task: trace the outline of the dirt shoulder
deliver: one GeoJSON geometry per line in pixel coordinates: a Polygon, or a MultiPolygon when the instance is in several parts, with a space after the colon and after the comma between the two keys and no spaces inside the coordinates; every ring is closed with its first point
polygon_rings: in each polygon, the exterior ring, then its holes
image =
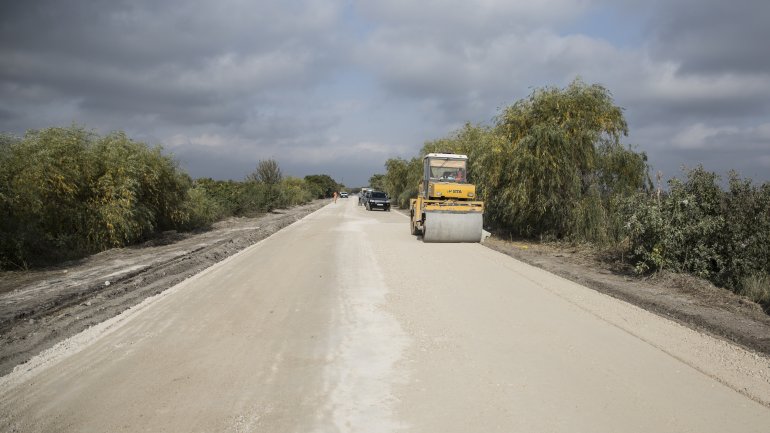
{"type": "Polygon", "coordinates": [[[6,374],[38,353],[87,328],[114,316],[144,300],[169,288],[210,266],[265,238],[327,204],[329,200],[317,200],[309,204],[280,210],[253,218],[231,218],[214,224],[211,230],[198,233],[166,233],[160,238],[136,246],[106,251],[76,262],[42,270],[0,273],[0,375],[6,374]]]}
{"type": "Polygon", "coordinates": [[[591,249],[520,241],[513,242],[492,237],[483,242],[486,246],[522,261],[616,298],[620,299],[699,331],[728,340],[757,353],[770,355],[770,318],[759,305],[729,291],[715,286],[708,282],[692,276],[665,272],[649,277],[639,277],[623,269],[613,269],[612,265],[603,262],[591,249]]]}

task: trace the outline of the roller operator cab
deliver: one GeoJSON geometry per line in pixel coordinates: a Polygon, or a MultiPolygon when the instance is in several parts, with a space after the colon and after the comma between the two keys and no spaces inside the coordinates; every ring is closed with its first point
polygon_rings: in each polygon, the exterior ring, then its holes
{"type": "Polygon", "coordinates": [[[423,242],[479,242],[482,236],[483,214],[483,202],[477,200],[475,185],[468,183],[467,172],[467,155],[436,153],[430,153],[423,158],[423,176],[418,189],[418,196],[410,200],[410,225],[412,234],[422,234],[423,242]]]}

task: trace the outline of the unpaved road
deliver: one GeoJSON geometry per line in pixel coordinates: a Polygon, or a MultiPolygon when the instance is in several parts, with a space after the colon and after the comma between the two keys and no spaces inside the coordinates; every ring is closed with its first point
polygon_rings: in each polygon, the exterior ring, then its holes
{"type": "Polygon", "coordinates": [[[477,244],[423,244],[409,235],[405,217],[395,212],[366,212],[351,198],[327,206],[261,242],[121,314],[62,342],[0,379],[0,431],[170,431],[359,432],[619,432],[767,432],[770,425],[770,362],[764,358],[525,264],[477,244]]]}

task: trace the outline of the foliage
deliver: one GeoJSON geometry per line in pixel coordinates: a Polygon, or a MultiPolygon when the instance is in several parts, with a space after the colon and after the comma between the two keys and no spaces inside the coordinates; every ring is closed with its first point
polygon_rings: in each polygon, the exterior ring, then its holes
{"type": "Polygon", "coordinates": [[[383,180],[384,186],[383,190],[387,192],[394,200],[399,207],[404,208],[408,208],[409,204],[409,199],[416,196],[418,184],[421,178],[422,168],[422,163],[420,159],[415,157],[408,161],[400,158],[390,159],[386,161],[385,166],[387,170],[383,180]]]}
{"type": "Polygon", "coordinates": [[[214,180],[210,178],[202,178],[195,181],[196,186],[203,190],[208,198],[214,205],[215,209],[219,209],[217,219],[230,216],[242,215],[246,213],[246,209],[243,196],[243,182],[239,182],[231,180],[224,181],[222,180],[214,180]]]}
{"type": "Polygon", "coordinates": [[[193,187],[187,190],[188,197],[183,206],[183,210],[189,217],[186,222],[180,225],[180,229],[189,230],[210,226],[214,222],[218,220],[224,215],[223,210],[217,201],[212,198],[202,184],[195,182],[193,187]]]}
{"type": "Polygon", "coordinates": [[[749,180],[741,180],[736,173],[731,173],[728,191],[721,189],[718,175],[698,167],[686,172],[686,181],[672,179],[669,183],[669,191],[661,196],[640,194],[627,200],[620,215],[628,221],[629,259],[640,273],[666,269],[694,274],[740,293],[744,293],[770,307],[767,284],[770,273],[770,184],[756,186],[749,180]]]}
{"type": "Polygon", "coordinates": [[[188,197],[189,177],[179,171],[171,158],[161,154],[161,150],[130,140],[122,133],[114,133],[101,137],[75,126],[67,128],[50,128],[39,131],[29,131],[23,139],[4,141],[1,171],[4,219],[0,231],[0,262],[5,266],[22,266],[39,261],[64,259],[107,248],[124,245],[144,239],[155,231],[180,227],[188,223],[192,216],[183,206],[188,197]]]}
{"type": "Polygon", "coordinates": [[[73,258],[110,248],[128,245],[148,238],[163,230],[189,230],[204,227],[225,216],[252,214],[306,202],[313,198],[310,185],[301,179],[282,177],[277,162],[272,160],[260,161],[252,180],[241,182],[201,179],[194,181],[179,169],[172,157],[163,154],[162,149],[131,140],[122,131],[101,136],[77,126],[65,128],[50,128],[38,131],[30,131],[22,138],[0,135],[0,268],[19,268],[73,258]]]}
{"type": "Polygon", "coordinates": [[[521,235],[575,239],[603,242],[606,234],[601,229],[606,223],[606,204],[612,194],[619,193],[615,184],[620,178],[623,190],[629,190],[628,183],[639,189],[646,175],[647,165],[637,163],[641,159],[620,144],[620,136],[627,134],[627,126],[621,108],[614,105],[610,93],[600,85],[587,85],[577,80],[564,89],[548,88],[535,90],[528,99],[521,100],[504,110],[497,120],[495,131],[506,139],[495,142],[490,152],[498,162],[492,164],[493,171],[482,186],[489,195],[488,209],[493,223],[521,235]]]}
{"type": "Polygon", "coordinates": [[[627,260],[641,273],[667,269],[694,274],[747,296],[770,307],[770,183],[758,186],[731,173],[727,190],[721,189],[719,176],[700,167],[686,172],[684,182],[673,178],[668,184],[668,191],[654,193],[645,154],[621,143],[621,138],[627,134],[627,125],[621,108],[615,105],[609,91],[600,85],[590,85],[577,79],[564,89],[549,87],[534,90],[530,96],[502,110],[492,126],[466,124],[446,137],[426,142],[418,157],[408,160],[397,158],[386,160],[386,175],[374,175],[372,184],[382,180],[381,186],[403,206],[415,195],[422,172],[421,157],[432,152],[467,154],[469,158],[468,181],[476,185],[478,196],[485,201],[485,225],[497,231],[522,236],[592,243],[614,253],[622,260],[627,260]]]}
{"type": "Polygon", "coordinates": [[[303,177],[314,197],[319,199],[331,197],[334,192],[339,190],[342,187],[337,182],[328,175],[324,174],[318,175],[310,175],[303,177]]]}
{"type": "Polygon", "coordinates": [[[278,205],[281,198],[281,192],[279,186],[282,179],[282,174],[278,163],[273,159],[259,161],[254,172],[247,176],[247,180],[256,183],[261,184],[261,188],[246,188],[264,195],[263,201],[266,205],[266,210],[271,211],[278,205]]]}
{"type": "Polygon", "coordinates": [[[673,178],[669,183],[669,193],[659,200],[650,196],[639,196],[640,203],[634,204],[635,208],[629,216],[629,232],[632,251],[631,260],[636,264],[638,271],[642,272],[666,268],[681,271],[686,271],[702,277],[717,280],[725,269],[720,249],[721,240],[726,224],[722,211],[722,192],[717,184],[718,177],[700,167],[688,172],[686,183],[673,178]]]}
{"type": "Polygon", "coordinates": [[[370,177],[369,181],[369,185],[372,189],[382,191],[386,190],[386,183],[384,174],[375,174],[370,177]]]}
{"type": "Polygon", "coordinates": [[[749,179],[741,180],[736,172],[730,172],[729,189],[724,193],[723,206],[723,215],[727,222],[723,236],[725,245],[723,252],[726,270],[723,280],[725,285],[743,290],[757,284],[764,282],[763,306],[770,307],[770,287],[767,283],[770,279],[770,183],[766,182],[760,186],[756,185],[749,179]]]}
{"type": "Polygon", "coordinates": [[[277,161],[273,159],[269,159],[267,160],[260,160],[257,165],[256,170],[247,176],[247,180],[270,185],[276,185],[280,183],[283,177],[281,170],[277,161]]]}
{"type": "Polygon", "coordinates": [[[284,177],[281,182],[279,207],[287,207],[302,204],[309,202],[314,198],[312,193],[309,188],[307,183],[302,179],[294,177],[284,177]]]}
{"type": "MultiPolygon", "coordinates": [[[[615,218],[621,197],[650,188],[646,155],[636,152],[620,143],[620,138],[627,133],[627,126],[620,107],[615,106],[609,91],[598,85],[587,85],[576,79],[566,89],[550,88],[537,89],[526,99],[518,101],[501,112],[493,126],[465,124],[463,128],[447,137],[427,142],[422,148],[420,157],[432,152],[465,154],[469,156],[468,180],[477,186],[478,196],[486,202],[485,223],[499,230],[519,235],[603,243],[616,242],[622,237],[622,222],[615,218]]],[[[388,159],[385,187],[403,205],[407,200],[406,196],[416,196],[418,183],[421,176],[421,157],[408,162],[401,159],[388,159]]]]}
{"type": "Polygon", "coordinates": [[[170,157],[162,155],[160,148],[151,149],[144,144],[132,141],[123,133],[119,132],[94,140],[87,152],[92,161],[88,166],[87,189],[83,192],[87,209],[88,250],[99,250],[126,245],[148,237],[156,231],[181,228],[189,225],[192,216],[188,213],[192,208],[185,207],[191,182],[187,175],[179,171],[175,163],[170,157]]]}
{"type": "Polygon", "coordinates": [[[315,198],[313,190],[309,184],[302,179],[291,177],[282,178],[279,184],[269,185],[254,181],[252,177],[248,177],[244,182],[215,180],[208,178],[196,180],[196,184],[205,192],[207,199],[211,201],[213,208],[217,210],[215,220],[232,216],[249,216],[279,208],[283,208],[306,203],[315,198]]]}

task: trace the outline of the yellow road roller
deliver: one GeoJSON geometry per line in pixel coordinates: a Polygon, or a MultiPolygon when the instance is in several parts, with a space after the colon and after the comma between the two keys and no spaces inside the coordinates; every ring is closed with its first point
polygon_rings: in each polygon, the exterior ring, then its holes
{"type": "Polygon", "coordinates": [[[475,185],[467,183],[467,156],[458,154],[430,153],[423,158],[423,177],[418,188],[418,197],[410,199],[411,229],[412,235],[422,235],[423,242],[481,242],[482,235],[484,202],[477,201],[475,185]]]}

